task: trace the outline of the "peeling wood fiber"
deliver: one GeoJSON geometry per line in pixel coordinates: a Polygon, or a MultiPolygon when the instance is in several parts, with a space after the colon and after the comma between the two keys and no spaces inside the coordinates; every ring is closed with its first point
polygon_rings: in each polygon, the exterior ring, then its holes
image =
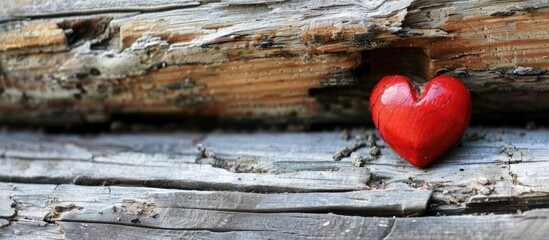
{"type": "Polygon", "coordinates": [[[215,116],[228,119],[250,119],[285,122],[289,119],[307,122],[363,122],[370,118],[367,113],[369,91],[381,75],[403,73],[422,82],[438,74],[449,74],[460,78],[473,93],[477,118],[487,118],[503,114],[527,117],[547,116],[549,109],[549,10],[549,4],[539,0],[517,1],[385,1],[350,1],[260,0],[251,2],[234,0],[210,1],[181,0],[177,1],[79,1],[55,0],[0,2],[0,121],[36,122],[53,124],[108,121],[115,114],[169,114],[177,116],[215,116]]]}

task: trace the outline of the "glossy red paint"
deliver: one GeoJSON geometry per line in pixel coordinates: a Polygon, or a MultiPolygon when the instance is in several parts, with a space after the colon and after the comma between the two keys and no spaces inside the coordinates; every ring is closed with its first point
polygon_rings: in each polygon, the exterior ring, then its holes
{"type": "Polygon", "coordinates": [[[460,139],[467,128],[470,118],[472,105],[469,91],[458,79],[447,76],[438,76],[427,83],[422,91],[423,86],[415,86],[411,80],[403,76],[385,76],[374,88],[370,98],[370,107],[374,123],[383,139],[399,154],[413,165],[419,168],[423,168],[440,156],[460,139]]]}

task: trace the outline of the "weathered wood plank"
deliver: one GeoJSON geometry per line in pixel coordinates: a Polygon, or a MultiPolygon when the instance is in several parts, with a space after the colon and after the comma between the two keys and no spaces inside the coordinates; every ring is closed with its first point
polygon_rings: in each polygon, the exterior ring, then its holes
{"type": "Polygon", "coordinates": [[[117,164],[88,161],[84,162],[65,160],[28,160],[5,158],[0,177],[2,181],[9,181],[36,183],[69,183],[89,185],[110,184],[124,184],[156,187],[190,189],[201,189],[230,190],[264,192],[288,192],[339,191],[349,191],[367,189],[370,175],[367,169],[355,169],[349,168],[336,171],[304,171],[276,174],[235,173],[208,165],[190,164],[184,163],[167,166],[141,166],[133,164],[117,164]]]}
{"type": "MultiPolygon", "coordinates": [[[[62,222],[58,225],[67,232],[66,236],[71,239],[102,239],[106,240],[113,239],[138,239],[143,238],[166,239],[252,239],[263,239],[267,238],[274,239],[290,239],[295,238],[297,234],[293,234],[267,231],[240,231],[218,232],[214,232],[206,230],[175,230],[142,228],[129,226],[109,224],[87,223],[62,222]]],[[[303,239],[308,236],[302,236],[303,239]]]]}
{"type": "MultiPolygon", "coordinates": [[[[532,210],[522,214],[438,217],[402,218],[359,217],[328,214],[286,213],[248,213],[190,209],[186,211],[179,207],[164,209],[161,205],[145,204],[136,207],[98,208],[89,206],[104,206],[124,197],[123,190],[129,188],[111,187],[111,196],[107,187],[83,187],[64,185],[58,187],[18,184],[16,188],[8,187],[13,192],[41,189],[28,195],[22,194],[15,194],[20,201],[21,218],[28,213],[36,214],[35,209],[42,207],[63,206],[55,209],[63,212],[55,218],[59,231],[51,224],[41,221],[20,219],[0,228],[0,237],[8,239],[88,239],[153,238],[196,237],[206,239],[248,238],[261,239],[276,237],[287,239],[316,238],[358,238],[381,239],[461,239],[465,238],[486,239],[541,239],[549,233],[548,210],[532,210]],[[85,209],[67,208],[63,204],[87,197],[90,189],[97,190],[93,196],[101,198],[83,202],[85,209]],[[65,196],[69,201],[54,198],[56,194],[65,196]],[[78,188],[87,190],[81,191],[73,191],[78,188]],[[52,197],[49,202],[44,197],[52,197]],[[154,211],[146,208],[153,207],[154,211]]],[[[150,191],[167,192],[176,190],[146,189],[150,191]]],[[[166,194],[166,199],[175,199],[166,194]]],[[[127,200],[125,204],[136,204],[127,200]]],[[[137,193],[134,188],[131,193],[137,193]]]]}
{"type": "Polygon", "coordinates": [[[267,194],[215,191],[194,191],[133,187],[99,187],[64,185],[10,184],[0,183],[0,202],[9,214],[3,214],[0,218],[15,219],[44,220],[50,222],[60,220],[77,220],[88,221],[92,219],[101,219],[122,224],[132,224],[131,220],[137,217],[151,218],[152,222],[162,228],[163,221],[168,220],[171,212],[199,211],[229,212],[250,214],[257,213],[303,212],[316,213],[326,213],[330,212],[366,216],[396,216],[419,215],[424,213],[431,195],[431,191],[425,190],[387,190],[325,193],[295,193],[267,194]]]}
{"type": "Polygon", "coordinates": [[[542,239],[549,234],[549,212],[547,209],[530,211],[523,214],[511,215],[469,216],[435,217],[408,219],[395,219],[392,229],[386,237],[389,239],[542,239]]]}
{"type": "MultiPolygon", "coordinates": [[[[109,157],[109,151],[118,151],[116,147],[104,146],[97,148],[92,147],[88,150],[65,142],[40,143],[36,141],[26,142],[11,137],[1,138],[0,149],[4,159],[4,163],[1,168],[0,178],[4,181],[36,182],[47,183],[106,184],[126,184],[187,189],[206,189],[275,192],[295,191],[299,192],[322,191],[348,191],[366,189],[370,175],[367,169],[348,168],[337,171],[310,171],[288,172],[279,174],[235,173],[209,165],[195,164],[196,154],[190,153],[186,155],[168,155],[157,149],[154,155],[131,152],[118,154],[113,154],[109,157]]],[[[139,144],[145,144],[156,138],[143,141],[139,144]]],[[[192,139],[186,139],[183,143],[192,141],[192,139]]],[[[122,142],[125,137],[116,139],[122,142]]],[[[171,147],[163,144],[162,148],[171,147]]]]}
{"type": "MultiPolygon", "coordinates": [[[[546,129],[535,131],[499,129],[471,129],[458,147],[454,148],[429,169],[422,170],[411,167],[380,140],[378,144],[382,149],[382,153],[377,159],[365,164],[371,170],[374,179],[381,179],[381,187],[390,187],[395,184],[404,183],[413,187],[426,187],[434,190],[434,203],[441,204],[441,208],[433,207],[447,213],[455,207],[459,209],[470,208],[466,211],[492,211],[496,209],[502,210],[525,209],[534,205],[547,206],[549,193],[549,151],[549,133],[546,129]],[[489,202],[499,203],[491,209],[489,202]]],[[[226,159],[236,159],[238,155],[253,156],[261,165],[258,171],[275,171],[282,168],[289,171],[296,171],[314,168],[319,170],[332,169],[349,164],[349,160],[338,163],[331,162],[331,155],[342,147],[352,145],[344,141],[335,133],[324,133],[322,134],[284,134],[262,138],[257,135],[224,135],[207,137],[203,143],[209,146],[215,146],[218,154],[236,152],[231,156],[225,156],[226,159]]],[[[357,151],[364,155],[368,155],[368,147],[357,151]]]]}
{"type": "Polygon", "coordinates": [[[58,229],[54,224],[43,222],[45,221],[38,221],[22,219],[18,219],[17,221],[11,221],[8,225],[0,227],[0,239],[5,239],[24,240],[29,239],[52,240],[67,240],[66,236],[61,232],[58,229]]]}
{"type": "MultiPolygon", "coordinates": [[[[301,193],[269,194],[225,192],[193,191],[127,187],[92,187],[67,185],[10,184],[0,183],[0,199],[8,199],[2,207],[10,208],[17,211],[16,215],[10,217],[11,224],[3,229],[1,236],[9,238],[19,235],[23,238],[28,238],[45,231],[53,235],[50,222],[54,222],[59,225],[64,237],[71,239],[79,239],[78,233],[97,239],[107,235],[95,235],[92,230],[87,233],[76,231],[70,227],[79,222],[86,223],[82,226],[93,226],[97,227],[115,225],[124,235],[111,235],[110,240],[115,236],[126,238],[134,235],[121,231],[128,226],[140,233],[135,227],[147,227],[151,234],[160,234],[156,237],[195,236],[220,237],[227,234],[205,234],[209,232],[217,232],[233,228],[238,229],[234,236],[250,237],[255,236],[291,236],[301,229],[303,224],[326,224],[322,214],[312,215],[313,219],[304,221],[299,214],[276,214],[282,212],[317,212],[321,213],[336,212],[363,215],[397,215],[420,214],[425,211],[431,192],[424,190],[371,191],[332,193],[301,193]],[[17,225],[19,218],[38,223],[34,228],[30,225],[17,225]],[[275,234],[269,234],[282,228],[288,223],[295,226],[275,234]],[[168,229],[186,229],[186,231],[173,231],[168,229]]],[[[360,221],[355,224],[369,224],[373,229],[378,221],[364,222],[360,221]]],[[[338,225],[324,231],[331,231],[338,229],[338,225]]],[[[328,234],[336,236],[336,232],[328,234]]],[[[43,235],[50,238],[55,236],[43,235]]],[[[336,219],[341,218],[333,214],[336,219]]],[[[379,221],[382,225],[385,220],[379,221]]]]}
{"type": "MultiPolygon", "coordinates": [[[[193,210],[173,212],[171,217],[174,221],[166,222],[169,230],[206,230],[212,232],[255,232],[267,234],[260,238],[269,238],[268,232],[274,232],[279,234],[288,236],[309,237],[315,238],[324,237],[332,238],[337,237],[367,235],[374,239],[380,239],[388,232],[392,219],[388,218],[371,218],[344,216],[331,214],[276,213],[268,214],[229,213],[210,211],[210,212],[193,210]]],[[[60,225],[62,229],[66,226],[66,234],[79,233],[70,224],[61,220],[60,225]]],[[[141,223],[132,225],[142,226],[148,228],[163,229],[149,223],[149,219],[140,218],[141,223]]]]}
{"type": "Polygon", "coordinates": [[[25,159],[61,159],[84,160],[89,160],[94,156],[85,149],[76,146],[72,144],[57,144],[45,142],[32,142],[12,140],[8,142],[1,142],[0,153],[5,157],[11,157],[25,159]]]}
{"type": "MultiPolygon", "coordinates": [[[[55,222],[66,238],[71,239],[92,238],[97,239],[140,235],[161,237],[192,236],[217,239],[224,237],[252,237],[265,238],[274,237],[297,238],[310,237],[314,238],[329,237],[343,238],[360,237],[396,239],[400,238],[441,239],[476,238],[480,239],[495,238],[515,239],[527,233],[534,239],[538,239],[549,231],[547,227],[549,214],[548,210],[537,210],[515,215],[460,216],[448,217],[392,218],[347,216],[332,214],[319,214],[303,213],[317,210],[330,211],[321,204],[346,206],[349,200],[354,201],[353,207],[344,209],[355,215],[370,214],[370,201],[361,202],[360,199],[368,198],[375,205],[384,199],[374,197],[378,193],[388,198],[392,191],[376,191],[348,193],[322,193],[270,194],[240,193],[236,199],[234,193],[224,192],[210,192],[120,187],[90,187],[69,185],[1,184],[0,191],[2,198],[11,197],[17,204],[17,215],[9,226],[3,228],[2,237],[13,237],[16,233],[24,239],[42,233],[47,237],[56,237],[60,233],[53,230],[50,224],[41,221],[55,222]],[[293,205],[304,200],[299,207],[293,205]],[[279,212],[292,211],[288,213],[279,212]]],[[[408,201],[419,198],[409,198],[404,191],[400,198],[390,197],[401,206],[409,205],[408,201]]],[[[423,195],[423,205],[428,198],[427,191],[416,190],[414,196],[423,195]]],[[[388,201],[386,206],[392,205],[388,201]]],[[[337,206],[332,210],[338,210],[337,206]]]]}
{"type": "Polygon", "coordinates": [[[282,237],[286,239],[296,239],[311,238],[315,239],[336,238],[403,239],[544,239],[549,232],[548,210],[534,210],[523,214],[511,215],[466,216],[440,217],[410,218],[369,218],[333,215],[295,214],[287,214],[259,216],[253,226],[247,226],[248,219],[229,218],[223,219],[212,218],[204,219],[200,214],[192,217],[196,220],[208,221],[205,225],[210,226],[218,224],[218,227],[202,229],[191,229],[194,225],[181,225],[177,228],[169,229],[135,227],[98,223],[60,222],[60,227],[69,238],[82,239],[87,239],[92,235],[93,239],[104,238],[112,238],[112,236],[144,236],[169,238],[178,237],[195,237],[207,239],[247,238],[262,239],[282,237]]]}
{"type": "MultiPolygon", "coordinates": [[[[191,209],[179,212],[180,208],[166,210],[162,210],[153,218],[137,207],[135,213],[141,210],[141,215],[123,216],[128,213],[121,206],[115,214],[112,207],[104,209],[102,214],[96,213],[91,216],[74,209],[62,214],[57,223],[66,238],[73,239],[96,239],[137,236],[176,237],[193,236],[214,239],[229,237],[249,237],[264,238],[276,236],[288,238],[319,237],[335,237],[342,238],[359,237],[395,239],[461,239],[465,238],[486,239],[524,239],[525,235],[530,239],[541,239],[548,234],[549,213],[545,210],[534,210],[522,214],[512,215],[461,216],[447,217],[403,218],[371,218],[335,215],[331,214],[281,213],[273,214],[258,214],[191,209]],[[122,216],[119,221],[115,216],[122,216]]],[[[37,221],[19,220],[12,223],[8,226],[2,228],[2,237],[27,239],[34,236],[40,236],[45,239],[60,238],[59,234],[51,224],[37,221]]],[[[101,201],[88,201],[88,205],[101,204],[101,201]]],[[[120,197],[115,189],[113,198],[120,197]]],[[[36,201],[40,199],[28,198],[24,200],[36,201]]],[[[72,194],[74,198],[85,196],[72,194]]],[[[26,206],[36,207],[37,204],[30,204],[26,206]]],[[[83,211],[91,212],[92,208],[83,211]]]]}
{"type": "Polygon", "coordinates": [[[0,197],[0,218],[9,218],[16,215],[15,209],[13,207],[14,201],[10,199],[5,197],[5,195],[2,195],[2,197],[0,197]]]}
{"type": "Polygon", "coordinates": [[[58,51],[69,50],[65,43],[65,36],[63,30],[53,23],[43,22],[37,22],[35,23],[27,24],[19,28],[15,31],[10,31],[6,33],[2,32],[0,35],[0,52],[4,51],[8,51],[16,49],[26,48],[26,50],[32,52],[36,50],[47,49],[50,51],[58,51]]]}
{"type": "Polygon", "coordinates": [[[200,5],[200,1],[192,0],[170,0],[134,1],[123,0],[119,1],[100,0],[92,1],[46,0],[41,0],[37,1],[8,1],[1,4],[2,8],[1,13],[14,17],[23,18],[29,18],[47,17],[69,15],[81,15],[111,12],[139,12],[162,11],[200,5]]]}
{"type": "Polygon", "coordinates": [[[369,91],[380,76],[391,74],[405,74],[423,81],[442,73],[460,77],[473,94],[475,117],[487,119],[504,116],[523,119],[548,117],[549,53],[547,46],[549,21],[549,4],[542,0],[514,1],[446,1],[442,3],[432,0],[410,1],[350,1],[313,1],[303,0],[281,1],[260,0],[256,1],[196,1],[192,0],[118,1],[17,0],[0,2],[0,21],[9,21],[0,25],[0,120],[5,121],[56,124],[95,122],[107,122],[114,116],[134,114],[192,117],[203,116],[218,116],[222,119],[236,120],[243,119],[273,122],[341,122],[362,123],[370,121],[367,112],[369,91]],[[114,14],[128,11],[137,12],[128,16],[114,14]]]}
{"type": "MultiPolygon", "coordinates": [[[[468,211],[474,212],[493,211],[513,211],[545,206],[549,204],[549,137],[547,129],[529,130],[499,128],[493,129],[474,128],[469,130],[460,144],[427,169],[416,169],[405,162],[380,140],[381,153],[376,159],[366,163],[366,168],[351,168],[351,160],[346,158],[339,162],[332,161],[332,155],[343,147],[352,145],[353,141],[344,141],[336,132],[314,133],[267,133],[245,134],[216,133],[204,135],[196,134],[183,134],[105,135],[96,137],[56,136],[29,134],[6,134],[0,136],[0,151],[4,164],[0,166],[0,177],[5,181],[39,182],[46,183],[71,183],[91,185],[110,184],[128,184],[186,189],[212,189],[238,191],[351,191],[369,188],[384,189],[428,189],[433,191],[431,211],[445,213],[468,211]],[[200,159],[197,164],[197,142],[215,149],[216,159],[200,159]],[[371,179],[368,170],[372,173],[371,179]]],[[[359,154],[368,155],[369,148],[358,149],[359,154]]],[[[356,130],[351,135],[365,134],[365,130],[356,130]]]]}

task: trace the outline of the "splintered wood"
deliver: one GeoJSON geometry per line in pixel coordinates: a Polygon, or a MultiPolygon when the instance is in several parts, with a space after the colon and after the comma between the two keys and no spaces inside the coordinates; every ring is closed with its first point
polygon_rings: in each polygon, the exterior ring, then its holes
{"type": "Polygon", "coordinates": [[[424,81],[438,74],[447,74],[459,77],[474,95],[474,117],[487,119],[510,115],[524,118],[546,116],[549,109],[549,46],[549,3],[537,0],[520,1],[448,1],[441,3],[432,0],[410,1],[310,1],[306,0],[256,1],[225,0],[219,1],[81,1],[52,0],[48,1],[5,1],[0,4],[0,120],[52,124],[107,122],[115,115],[140,114],[186,117],[211,116],[227,119],[244,119],[274,122],[369,122],[368,99],[370,89],[383,74],[406,74],[418,81],[424,81]]]}

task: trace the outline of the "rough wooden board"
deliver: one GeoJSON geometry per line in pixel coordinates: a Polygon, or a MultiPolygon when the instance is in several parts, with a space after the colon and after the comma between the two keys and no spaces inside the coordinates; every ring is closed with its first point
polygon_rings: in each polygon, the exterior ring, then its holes
{"type": "Polygon", "coordinates": [[[46,142],[34,142],[18,141],[13,139],[8,142],[4,142],[0,143],[1,154],[5,157],[11,157],[25,159],[62,159],[85,160],[89,160],[94,156],[85,149],[80,148],[72,144],[54,144],[46,142]]]}
{"type": "Polygon", "coordinates": [[[56,51],[67,50],[67,46],[65,44],[65,36],[62,29],[59,29],[57,25],[53,23],[43,22],[37,22],[35,23],[27,24],[14,31],[0,34],[0,52],[14,49],[25,48],[30,51],[35,51],[32,49],[50,49],[50,51],[56,51]]]}
{"type": "MultiPolygon", "coordinates": [[[[511,215],[467,216],[413,218],[369,218],[333,215],[297,214],[281,214],[277,216],[260,216],[257,220],[260,227],[246,226],[248,219],[238,219],[228,218],[224,220],[215,218],[207,220],[206,226],[216,225],[215,221],[220,221],[218,227],[202,229],[189,229],[196,225],[190,224],[170,229],[148,228],[124,226],[94,222],[85,223],[73,222],[59,222],[60,227],[69,238],[85,238],[90,235],[96,238],[108,238],[114,236],[121,236],[125,233],[134,236],[141,234],[140,236],[171,237],[197,237],[207,239],[232,239],[245,238],[264,239],[274,237],[281,237],[285,239],[320,238],[345,238],[394,239],[542,239],[549,234],[549,212],[545,210],[534,210],[523,214],[511,215]],[[260,221],[264,219],[272,220],[266,222],[260,221]],[[286,220],[287,224],[278,219],[286,220]]],[[[192,219],[204,219],[199,214],[192,219]]]]}
{"type": "Polygon", "coordinates": [[[335,193],[299,193],[265,194],[236,192],[202,191],[191,191],[135,187],[100,187],[64,185],[18,184],[10,185],[4,183],[0,185],[0,207],[11,210],[11,215],[0,218],[14,219],[47,220],[48,222],[60,220],[77,220],[88,221],[92,219],[128,224],[132,224],[131,220],[138,218],[150,218],[151,224],[161,224],[175,213],[182,214],[186,212],[213,212],[251,215],[256,214],[289,212],[312,213],[326,213],[330,212],[366,216],[396,216],[421,215],[426,209],[431,193],[427,190],[388,190],[366,191],[335,193]]]}
{"type": "MultiPolygon", "coordinates": [[[[522,214],[510,215],[468,216],[445,217],[409,218],[365,218],[331,215],[302,214],[299,228],[294,232],[286,232],[287,227],[269,223],[261,227],[265,229],[281,228],[277,232],[260,230],[254,231],[240,231],[226,227],[224,231],[218,232],[198,229],[184,230],[184,226],[177,229],[146,228],[138,224],[127,225],[101,223],[96,221],[83,223],[59,221],[59,226],[64,232],[64,236],[70,239],[98,239],[131,238],[135,237],[144,238],[151,237],[163,239],[182,237],[193,237],[205,239],[237,239],[248,238],[261,239],[269,237],[291,239],[308,237],[313,238],[329,237],[344,238],[359,237],[373,239],[441,239],[461,239],[465,238],[486,239],[541,239],[548,234],[547,218],[549,214],[546,210],[534,210],[522,214]],[[356,223],[368,222],[361,225],[356,223]]],[[[28,239],[28,237],[41,236],[47,239],[61,239],[60,234],[56,235],[55,228],[51,224],[46,227],[38,227],[30,228],[26,221],[21,220],[3,229],[2,237],[28,239]],[[18,234],[13,234],[15,229],[18,234]]],[[[292,219],[293,214],[286,214],[285,219],[292,219]]],[[[238,224],[238,219],[233,221],[238,224]]]]}
{"type": "Polygon", "coordinates": [[[9,1],[0,5],[3,7],[1,13],[14,17],[23,18],[33,18],[57,16],[68,15],[82,15],[109,12],[115,12],[140,11],[144,12],[157,11],[164,11],[181,8],[200,5],[200,1],[190,0],[157,0],[140,2],[128,0],[117,1],[101,0],[92,1],[46,0],[41,0],[37,1],[9,1]]]}
{"type": "Polygon", "coordinates": [[[1,181],[9,181],[36,183],[71,183],[89,185],[109,184],[136,185],[156,187],[188,189],[205,189],[267,192],[282,192],[349,191],[367,189],[370,175],[367,169],[342,169],[338,171],[302,171],[289,173],[275,174],[236,173],[206,165],[181,163],[168,166],[141,166],[134,164],[122,164],[104,163],[89,161],[84,162],[65,160],[24,160],[5,157],[0,176],[1,181]]]}
{"type": "Polygon", "coordinates": [[[15,208],[13,208],[13,204],[14,204],[13,200],[12,200],[8,198],[4,195],[3,194],[1,198],[0,196],[0,218],[9,218],[16,215],[15,208]]]}
{"type": "MultiPolygon", "coordinates": [[[[267,234],[270,232],[288,236],[310,237],[314,238],[325,237],[340,237],[345,236],[362,235],[369,236],[374,239],[382,238],[389,230],[392,219],[388,218],[371,218],[344,216],[329,214],[278,213],[267,214],[226,213],[213,211],[209,212],[190,210],[185,212],[173,212],[169,222],[164,220],[168,224],[166,229],[175,230],[206,230],[212,232],[257,232],[267,234]]],[[[141,223],[131,225],[156,229],[163,228],[149,224],[149,219],[140,218],[141,223]]],[[[60,221],[60,227],[64,230],[66,234],[70,234],[75,230],[64,221],[60,221]],[[65,225],[69,228],[64,229],[65,225]]],[[[261,238],[268,238],[270,235],[265,235],[261,238]]]]}
{"type": "MultiPolygon", "coordinates": [[[[547,206],[549,193],[549,152],[549,131],[542,129],[535,131],[512,129],[477,129],[470,129],[461,142],[461,146],[455,147],[429,168],[423,170],[412,167],[399,157],[379,139],[378,145],[382,147],[381,156],[377,159],[366,164],[373,174],[373,179],[377,179],[379,185],[390,188],[394,185],[404,183],[413,187],[426,187],[434,190],[434,200],[445,206],[472,201],[469,206],[471,211],[485,211],[525,208],[529,205],[547,206]],[[491,190],[489,195],[479,194],[484,187],[491,190]],[[477,182],[483,178],[489,181],[485,186],[477,182]],[[488,202],[498,202],[499,204],[490,209],[488,202]]],[[[227,159],[235,159],[239,156],[252,156],[259,162],[257,171],[276,171],[275,168],[295,171],[313,168],[320,170],[333,169],[350,164],[348,159],[336,164],[331,161],[331,155],[343,147],[352,145],[352,141],[344,142],[337,133],[308,134],[287,134],[273,135],[263,138],[258,135],[234,135],[224,134],[209,136],[202,142],[207,146],[215,147],[218,154],[235,152],[237,154],[224,156],[227,159]]],[[[369,149],[363,148],[359,152],[367,156],[369,149]]],[[[461,209],[466,206],[461,205],[456,208],[461,209]]],[[[447,213],[451,208],[444,208],[447,213]]]]}
{"type": "MultiPolygon", "coordinates": [[[[118,154],[119,148],[107,145],[87,149],[68,143],[61,138],[48,143],[24,142],[25,135],[11,137],[1,137],[0,150],[5,160],[0,177],[5,181],[39,182],[46,183],[109,184],[127,184],[190,189],[204,189],[281,192],[288,191],[348,191],[365,189],[369,180],[369,172],[365,169],[355,169],[349,168],[338,171],[329,171],[315,172],[311,171],[289,172],[278,174],[260,174],[252,173],[238,174],[222,169],[195,163],[196,155],[190,152],[192,139],[176,140],[188,151],[186,155],[168,155],[163,149],[170,148],[170,144],[162,145],[160,149],[155,148],[159,144],[146,146],[147,143],[155,141],[155,136],[138,144],[144,144],[153,154],[134,152],[129,151],[118,154]]],[[[122,143],[124,138],[136,138],[128,136],[116,139],[122,143]]],[[[164,140],[174,139],[172,136],[164,140]]]]}
{"type": "MultiPolygon", "coordinates": [[[[352,145],[354,140],[344,141],[336,132],[312,133],[279,133],[233,134],[229,133],[197,134],[157,134],[107,135],[85,138],[67,135],[47,136],[28,133],[6,134],[0,136],[0,151],[4,157],[0,175],[4,181],[16,181],[49,183],[106,184],[128,184],[189,189],[208,189],[258,191],[349,191],[367,188],[396,189],[425,188],[433,191],[432,211],[446,213],[456,212],[511,211],[547,206],[549,193],[549,135],[547,129],[529,130],[501,128],[490,129],[474,128],[469,130],[459,146],[451,150],[428,169],[416,169],[401,159],[380,140],[381,156],[365,165],[372,173],[371,179],[364,168],[349,169],[352,162],[347,158],[339,162],[332,161],[332,155],[343,147],[352,145]],[[197,154],[196,143],[215,148],[217,159],[206,164],[196,164],[197,154]],[[492,209],[488,207],[490,202],[497,203],[492,209]],[[62,151],[70,151],[72,158],[62,151]]],[[[365,134],[366,130],[356,130],[351,135],[365,134]]],[[[362,148],[359,153],[368,154],[369,148],[362,148]]]]}
{"type": "MultiPolygon", "coordinates": [[[[420,214],[425,208],[431,192],[423,190],[407,191],[374,191],[331,193],[266,194],[221,192],[187,191],[162,189],[123,187],[92,187],[68,185],[11,184],[2,183],[0,187],[0,198],[10,198],[17,203],[17,215],[10,219],[17,220],[21,219],[51,222],[55,221],[63,235],[69,239],[81,239],[77,235],[85,233],[74,230],[71,226],[81,226],[80,230],[87,231],[87,227],[93,227],[86,235],[98,240],[107,236],[93,231],[103,228],[100,226],[115,227],[124,235],[112,235],[108,238],[136,235],[129,233],[123,233],[124,229],[138,233],[142,233],[140,227],[146,227],[148,234],[153,234],[157,237],[193,236],[214,237],[287,237],[298,235],[322,234],[328,236],[337,236],[343,227],[350,228],[344,234],[361,234],[365,232],[383,234],[388,225],[388,219],[347,217],[330,214],[302,214],[301,212],[340,212],[361,215],[379,214],[384,215],[420,214]],[[314,234],[312,230],[303,226],[313,226],[322,232],[314,234]],[[219,234],[211,232],[234,232],[235,233],[219,234]],[[300,213],[277,213],[279,212],[298,212],[300,213]]],[[[24,237],[31,237],[42,231],[52,231],[51,225],[44,222],[32,229],[23,230],[13,223],[4,230],[2,237],[13,237],[15,232],[24,237]]]]}
{"type": "Polygon", "coordinates": [[[106,122],[115,114],[166,114],[183,118],[191,116],[218,116],[224,119],[244,119],[274,122],[340,122],[363,123],[370,120],[367,112],[369,91],[380,75],[405,74],[425,80],[439,73],[459,76],[475,96],[475,116],[481,118],[506,117],[547,117],[549,53],[546,44],[549,38],[548,3],[539,0],[517,1],[386,1],[311,1],[307,0],[277,1],[264,0],[252,1],[186,1],[114,1],[19,0],[5,2],[0,8],[6,15],[0,27],[7,39],[0,40],[0,72],[0,121],[35,122],[43,124],[58,124],[90,122],[106,122]],[[36,43],[37,37],[28,37],[24,28],[46,24],[52,28],[34,28],[33,35],[45,40],[36,43]],[[134,16],[106,16],[125,11],[141,12],[134,16]],[[9,21],[23,17],[33,18],[9,21]]]}
{"type": "Polygon", "coordinates": [[[417,214],[422,214],[426,210],[432,191],[424,190],[367,190],[363,191],[338,193],[298,193],[264,194],[229,192],[189,192],[161,194],[151,194],[150,198],[158,205],[166,205],[172,207],[181,207],[201,209],[209,209],[221,211],[235,211],[268,213],[269,212],[334,212],[365,216],[370,215],[383,216],[381,215],[402,216],[417,214]]]}
{"type": "Polygon", "coordinates": [[[549,234],[549,212],[547,209],[530,211],[523,214],[509,215],[468,216],[434,217],[410,219],[395,219],[391,231],[386,237],[389,239],[542,239],[549,234]]]}
{"type": "Polygon", "coordinates": [[[29,239],[46,240],[65,240],[67,239],[57,228],[54,224],[48,223],[41,221],[28,220],[24,219],[20,219],[16,221],[11,221],[8,226],[3,226],[0,230],[0,239],[4,239],[25,240],[29,239]]]}
{"type": "Polygon", "coordinates": [[[109,224],[87,223],[63,222],[58,223],[66,232],[66,236],[70,239],[103,239],[107,240],[114,239],[138,239],[143,238],[166,239],[252,239],[260,239],[264,238],[279,239],[290,239],[295,238],[297,234],[293,234],[265,231],[240,231],[218,232],[214,232],[206,230],[175,230],[142,228],[131,226],[109,224]]]}

